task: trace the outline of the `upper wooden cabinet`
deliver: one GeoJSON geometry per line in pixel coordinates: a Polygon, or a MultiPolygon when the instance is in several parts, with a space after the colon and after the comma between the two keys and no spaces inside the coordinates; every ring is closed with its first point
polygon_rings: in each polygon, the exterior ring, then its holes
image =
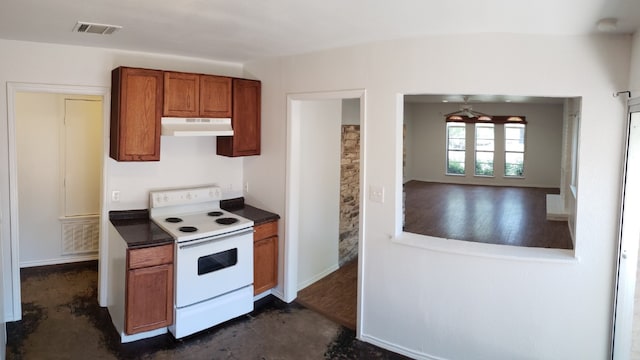
{"type": "Polygon", "coordinates": [[[228,118],[232,116],[232,79],[228,77],[215,76],[211,75],[200,75],[200,115],[204,117],[223,118],[228,118]]]}
{"type": "Polygon", "coordinates": [[[120,161],[158,161],[160,157],[160,145],[162,106],[163,82],[163,71],[122,67],[112,70],[111,124],[110,131],[110,156],[114,159],[120,161]]]}
{"type": "Polygon", "coordinates": [[[219,136],[217,139],[217,154],[227,156],[237,156],[260,155],[260,140],[261,133],[260,129],[261,121],[261,81],[241,79],[233,79],[233,102],[232,125],[234,132],[234,136],[219,136]]]}
{"type": "Polygon", "coordinates": [[[164,98],[163,115],[170,117],[231,117],[231,108],[232,104],[231,93],[232,82],[231,78],[219,76],[174,72],[164,72],[164,98]]]}
{"type": "Polygon", "coordinates": [[[222,76],[186,73],[123,67],[118,67],[112,71],[112,92],[110,142],[110,156],[117,161],[160,161],[161,117],[186,117],[231,118],[234,136],[217,136],[217,154],[230,157],[256,155],[260,155],[261,83],[255,80],[238,79],[222,76]]]}

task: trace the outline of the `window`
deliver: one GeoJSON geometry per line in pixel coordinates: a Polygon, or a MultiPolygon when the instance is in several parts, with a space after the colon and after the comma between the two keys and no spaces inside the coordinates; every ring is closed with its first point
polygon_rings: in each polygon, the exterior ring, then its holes
{"type": "Polygon", "coordinates": [[[466,125],[465,123],[456,123],[452,122],[447,124],[447,174],[458,175],[465,175],[465,161],[466,125]]]}
{"type": "Polygon", "coordinates": [[[480,176],[494,176],[494,124],[476,123],[475,140],[475,175],[480,176]]]}
{"type": "Polygon", "coordinates": [[[522,177],[524,174],[524,162],[525,140],[525,124],[504,124],[505,138],[505,177],[522,177]]]}

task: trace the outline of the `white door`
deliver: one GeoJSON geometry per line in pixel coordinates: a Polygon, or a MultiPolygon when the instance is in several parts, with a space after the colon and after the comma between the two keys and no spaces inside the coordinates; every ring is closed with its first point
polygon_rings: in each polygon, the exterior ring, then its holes
{"type": "Polygon", "coordinates": [[[640,98],[629,100],[629,123],[627,152],[623,190],[623,206],[621,224],[621,231],[618,274],[613,342],[613,359],[640,359],[640,283],[638,255],[640,240],[640,98]]]}

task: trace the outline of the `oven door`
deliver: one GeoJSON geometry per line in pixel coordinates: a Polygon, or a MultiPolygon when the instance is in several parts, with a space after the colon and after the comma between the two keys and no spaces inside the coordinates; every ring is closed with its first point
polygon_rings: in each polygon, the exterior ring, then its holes
{"type": "Polygon", "coordinates": [[[176,307],[180,308],[222,295],[253,283],[253,228],[248,228],[237,232],[185,242],[177,243],[176,256],[176,275],[175,279],[176,289],[176,307]]]}

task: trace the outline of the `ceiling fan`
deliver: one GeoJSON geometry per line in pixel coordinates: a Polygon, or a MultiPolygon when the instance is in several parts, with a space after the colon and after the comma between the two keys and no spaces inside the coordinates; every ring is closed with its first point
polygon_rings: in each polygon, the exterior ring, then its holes
{"type": "Polygon", "coordinates": [[[463,120],[463,116],[470,118],[477,118],[480,120],[491,120],[491,115],[486,114],[478,111],[473,111],[472,106],[468,103],[469,99],[469,96],[463,96],[464,103],[460,106],[460,110],[450,113],[444,115],[447,120],[463,120]]]}

